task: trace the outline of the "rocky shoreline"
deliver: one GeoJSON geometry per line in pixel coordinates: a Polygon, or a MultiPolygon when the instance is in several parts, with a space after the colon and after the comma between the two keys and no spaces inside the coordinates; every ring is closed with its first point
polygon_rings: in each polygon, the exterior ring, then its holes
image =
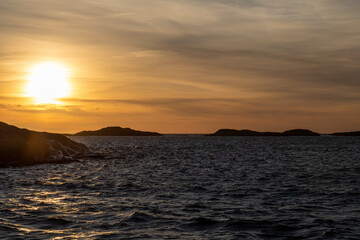
{"type": "Polygon", "coordinates": [[[89,150],[84,144],[78,143],[64,136],[65,135],[43,132],[38,132],[20,128],[0,122],[0,167],[18,167],[25,166],[48,163],[62,163],[74,161],[79,157],[84,155],[89,150]]]}

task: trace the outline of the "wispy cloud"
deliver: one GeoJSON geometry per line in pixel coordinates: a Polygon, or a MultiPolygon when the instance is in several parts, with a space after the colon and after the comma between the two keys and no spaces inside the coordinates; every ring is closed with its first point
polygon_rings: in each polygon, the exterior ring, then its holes
{"type": "MultiPolygon", "coordinates": [[[[257,0],[153,0],[106,0],[100,1],[80,0],[76,1],[38,0],[0,0],[0,94],[4,96],[10,94],[5,86],[14,85],[20,74],[16,73],[18,67],[31,59],[42,58],[47,54],[64,59],[85,70],[73,80],[78,83],[74,103],[84,104],[81,109],[50,109],[46,111],[64,111],[70,114],[86,114],[91,103],[102,111],[112,104],[122,104],[123,108],[118,112],[125,112],[125,106],[137,106],[170,115],[199,117],[210,116],[218,122],[231,115],[272,114],[275,120],[277,116],[289,114],[293,116],[339,114],[339,119],[345,114],[359,113],[360,65],[360,2],[356,0],[323,0],[319,1],[301,0],[275,0],[271,1],[257,0]]],[[[32,107],[24,106],[10,111],[26,111],[32,107]]],[[[6,105],[11,100],[2,100],[6,105]]]]}
{"type": "Polygon", "coordinates": [[[32,113],[54,113],[63,114],[76,115],[80,115],[89,114],[80,107],[63,105],[51,104],[27,105],[15,104],[0,104],[0,109],[5,109],[11,112],[32,113]]]}

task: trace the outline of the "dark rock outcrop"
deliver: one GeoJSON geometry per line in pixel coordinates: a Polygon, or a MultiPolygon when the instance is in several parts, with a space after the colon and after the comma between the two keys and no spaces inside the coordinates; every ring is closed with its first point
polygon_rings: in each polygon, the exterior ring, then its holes
{"type": "Polygon", "coordinates": [[[84,131],[74,134],[74,136],[161,136],[163,135],[155,132],[146,132],[134,130],[129,128],[113,127],[108,127],[99,130],[93,131],[84,131]]]}
{"type": "Polygon", "coordinates": [[[26,129],[22,129],[0,122],[0,167],[18,166],[24,166],[47,163],[60,163],[73,161],[75,157],[83,155],[88,148],[84,145],[76,142],[60,134],[56,134],[32,131],[26,129]]]}
{"type": "Polygon", "coordinates": [[[315,132],[309,131],[311,130],[299,129],[289,130],[282,133],[278,132],[260,132],[249,130],[243,130],[225,129],[221,129],[216,132],[216,133],[208,135],[209,136],[320,136],[320,134],[315,132]]]}
{"type": "Polygon", "coordinates": [[[360,131],[357,131],[353,132],[346,132],[334,133],[330,135],[337,136],[360,136],[360,131]]]}

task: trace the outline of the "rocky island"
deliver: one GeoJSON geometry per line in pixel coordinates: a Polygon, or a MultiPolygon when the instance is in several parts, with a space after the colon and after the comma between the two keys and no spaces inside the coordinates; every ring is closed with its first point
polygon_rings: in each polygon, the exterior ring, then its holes
{"type": "Polygon", "coordinates": [[[352,132],[346,132],[334,133],[330,135],[337,136],[360,136],[360,131],[356,131],[352,132]]]}
{"type": "Polygon", "coordinates": [[[320,134],[316,132],[310,131],[312,130],[302,129],[296,129],[292,130],[289,130],[282,133],[283,136],[320,136],[320,134]]]}
{"type": "Polygon", "coordinates": [[[0,167],[10,167],[12,166],[17,167],[48,163],[62,163],[74,161],[78,157],[83,155],[87,151],[87,147],[84,145],[76,142],[60,134],[56,134],[44,132],[38,132],[20,128],[0,122],[0,167]]]}
{"type": "Polygon", "coordinates": [[[142,131],[134,130],[130,128],[125,128],[119,127],[115,126],[117,127],[109,127],[103,128],[99,130],[93,131],[84,131],[74,134],[74,136],[161,136],[163,135],[156,132],[146,132],[142,131]]]}
{"type": "Polygon", "coordinates": [[[216,132],[216,133],[208,135],[206,136],[320,136],[320,134],[309,130],[303,129],[296,129],[290,130],[283,132],[260,132],[249,130],[243,129],[245,130],[225,129],[221,129],[216,132]]]}

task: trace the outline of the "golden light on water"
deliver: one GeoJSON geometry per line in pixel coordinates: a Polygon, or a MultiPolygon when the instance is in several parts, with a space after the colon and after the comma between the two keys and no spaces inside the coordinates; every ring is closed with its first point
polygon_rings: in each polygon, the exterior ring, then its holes
{"type": "Polygon", "coordinates": [[[53,103],[54,104],[58,103],[56,99],[65,97],[69,96],[70,92],[70,70],[64,65],[60,63],[56,62],[42,62],[44,63],[39,63],[31,67],[29,71],[29,74],[26,78],[28,82],[26,88],[26,92],[27,96],[31,97],[39,104],[53,103]]]}

